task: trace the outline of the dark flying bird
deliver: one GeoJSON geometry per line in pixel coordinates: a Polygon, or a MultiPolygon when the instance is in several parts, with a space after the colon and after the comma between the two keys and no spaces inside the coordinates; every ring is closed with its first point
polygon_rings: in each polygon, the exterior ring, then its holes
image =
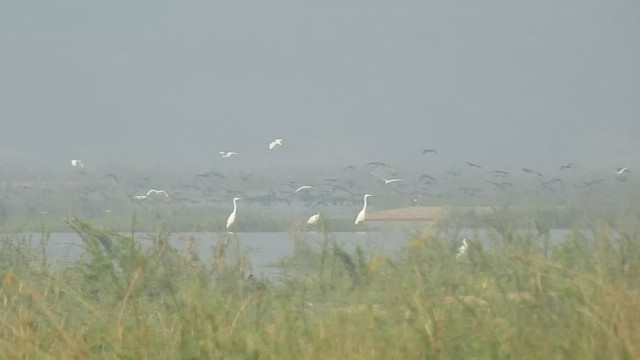
{"type": "Polygon", "coordinates": [[[116,182],[118,182],[119,181],[117,176],[113,174],[107,174],[103,176],[103,179],[107,178],[111,178],[116,182]]]}
{"type": "Polygon", "coordinates": [[[522,171],[526,173],[537,174],[535,175],[542,176],[542,174],[538,172],[531,169],[526,168],[522,168],[522,171]]]}
{"type": "Polygon", "coordinates": [[[596,180],[588,181],[587,183],[585,180],[584,184],[587,186],[589,186],[601,183],[607,180],[605,179],[598,179],[596,180]]]}
{"type": "Polygon", "coordinates": [[[422,155],[424,155],[428,153],[438,154],[437,149],[433,148],[428,148],[430,149],[425,149],[422,151],[422,155]]]}
{"type": "Polygon", "coordinates": [[[475,167],[481,169],[482,167],[474,163],[470,162],[466,162],[467,165],[471,167],[475,167]]]}
{"type": "Polygon", "coordinates": [[[565,165],[562,165],[560,168],[561,172],[562,171],[565,169],[569,169],[573,168],[574,163],[569,163],[565,165]]]}
{"type": "Polygon", "coordinates": [[[422,174],[424,175],[421,175],[418,181],[420,182],[424,179],[428,179],[432,182],[435,182],[435,180],[431,175],[427,174],[422,174]]]}
{"type": "Polygon", "coordinates": [[[382,166],[385,167],[391,167],[390,165],[382,162],[370,162],[365,165],[369,166],[373,166],[375,168],[382,166]]]}
{"type": "Polygon", "coordinates": [[[494,170],[489,172],[492,173],[502,176],[508,176],[509,174],[508,172],[500,170],[494,170]]]}
{"type": "Polygon", "coordinates": [[[353,170],[357,167],[354,165],[349,165],[345,167],[344,167],[343,171],[353,170]]]}

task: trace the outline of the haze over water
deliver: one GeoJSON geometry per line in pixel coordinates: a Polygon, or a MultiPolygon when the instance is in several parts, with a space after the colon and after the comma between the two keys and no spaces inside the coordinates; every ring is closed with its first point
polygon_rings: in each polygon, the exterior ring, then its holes
{"type": "Polygon", "coordinates": [[[0,4],[0,108],[0,165],[4,172],[14,169],[64,169],[75,157],[95,166],[122,164],[136,168],[177,167],[206,168],[218,162],[218,151],[237,151],[236,166],[246,170],[297,165],[308,169],[384,160],[402,169],[425,165],[421,150],[432,146],[440,151],[427,165],[445,169],[455,162],[472,161],[495,167],[549,169],[570,161],[594,169],[640,166],[640,100],[640,41],[640,7],[631,2],[618,2],[610,6],[446,7],[441,3],[397,7],[315,6],[237,6],[233,3],[144,4],[67,2],[54,4],[11,1],[0,4]],[[275,138],[283,138],[285,145],[277,155],[268,153],[265,146],[275,138]]]}

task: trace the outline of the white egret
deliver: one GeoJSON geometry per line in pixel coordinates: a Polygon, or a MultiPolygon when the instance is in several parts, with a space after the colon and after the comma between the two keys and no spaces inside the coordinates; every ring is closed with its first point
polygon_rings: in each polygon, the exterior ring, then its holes
{"type": "Polygon", "coordinates": [[[239,154],[235,152],[228,152],[220,151],[219,153],[222,157],[223,158],[230,158],[234,155],[235,155],[239,154]]]}
{"type": "Polygon", "coordinates": [[[377,177],[382,180],[385,185],[388,184],[401,181],[404,181],[405,179],[398,178],[392,179],[386,179],[383,177],[379,175],[372,172],[369,172],[373,175],[377,177]]]}
{"type": "Polygon", "coordinates": [[[626,173],[627,175],[630,172],[628,168],[626,167],[622,168],[619,168],[616,172],[617,175],[622,175],[626,173]]]}
{"type": "Polygon", "coordinates": [[[358,224],[366,219],[366,212],[367,202],[367,198],[372,196],[374,195],[366,194],[364,196],[364,205],[362,209],[358,214],[355,221],[355,225],[359,225],[358,224]]]}
{"type": "Polygon", "coordinates": [[[620,181],[626,181],[629,174],[630,174],[630,170],[626,167],[622,168],[618,168],[618,169],[615,174],[616,179],[620,181]]]}
{"type": "Polygon", "coordinates": [[[310,225],[316,224],[318,222],[320,215],[318,212],[317,214],[310,216],[308,220],[307,219],[307,224],[310,225]]]}
{"type": "Polygon", "coordinates": [[[162,190],[151,189],[147,191],[146,195],[147,197],[151,195],[152,194],[161,194],[168,198],[169,196],[167,192],[163,190],[162,190]]]}
{"type": "Polygon", "coordinates": [[[466,251],[468,247],[468,242],[466,238],[463,239],[463,243],[458,249],[458,251],[455,257],[457,259],[461,257],[466,251]]]}
{"type": "Polygon", "coordinates": [[[282,146],[282,139],[276,139],[269,144],[269,149],[271,150],[275,148],[277,146],[282,146]]]}
{"type": "Polygon", "coordinates": [[[226,227],[228,229],[234,224],[236,217],[237,205],[237,201],[240,200],[241,200],[241,198],[235,197],[233,200],[233,210],[231,214],[229,216],[227,220],[226,227]]]}
{"type": "Polygon", "coordinates": [[[71,163],[73,167],[79,167],[83,168],[84,166],[83,162],[81,160],[73,159],[75,160],[71,160],[71,163]]]}
{"type": "Polygon", "coordinates": [[[301,186],[295,190],[296,193],[300,191],[305,189],[309,189],[313,188],[313,186],[305,185],[303,186],[301,186]]]}

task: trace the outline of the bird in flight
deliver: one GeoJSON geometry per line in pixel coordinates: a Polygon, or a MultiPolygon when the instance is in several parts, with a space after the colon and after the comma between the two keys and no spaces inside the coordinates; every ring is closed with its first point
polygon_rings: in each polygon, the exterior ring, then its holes
{"type": "Polygon", "coordinates": [[[276,139],[270,143],[269,146],[269,150],[272,150],[278,146],[282,146],[282,139],[276,139]]]}
{"type": "Polygon", "coordinates": [[[471,162],[466,162],[466,164],[470,167],[475,167],[480,169],[482,168],[481,166],[471,162]]]}
{"type": "Polygon", "coordinates": [[[422,155],[424,155],[428,153],[438,154],[437,149],[433,148],[427,148],[429,149],[425,149],[422,151],[422,155]]]}
{"type": "Polygon", "coordinates": [[[509,175],[509,173],[505,171],[499,170],[494,170],[490,172],[504,177],[509,175]]]}
{"type": "Polygon", "coordinates": [[[152,194],[158,194],[163,195],[167,198],[169,197],[168,193],[166,191],[162,190],[151,189],[147,191],[146,196],[147,197],[151,195],[152,194]]]}
{"type": "Polygon", "coordinates": [[[431,175],[427,174],[422,174],[424,175],[421,175],[418,181],[421,182],[422,182],[423,179],[429,179],[430,182],[435,182],[435,180],[431,175]]]}
{"type": "Polygon", "coordinates": [[[117,176],[113,174],[107,174],[103,176],[103,179],[110,178],[111,178],[116,182],[120,181],[119,180],[117,176]]]}
{"type": "Polygon", "coordinates": [[[630,173],[630,170],[626,167],[622,168],[618,168],[618,169],[615,174],[616,179],[620,181],[626,181],[627,178],[630,173]]]}
{"type": "Polygon", "coordinates": [[[569,163],[565,165],[562,165],[560,168],[561,172],[562,171],[566,169],[572,169],[574,164],[573,163],[569,163]]]}
{"type": "Polygon", "coordinates": [[[622,168],[618,168],[618,170],[616,172],[617,175],[621,175],[630,173],[629,169],[626,167],[622,168]]]}
{"type": "Polygon", "coordinates": [[[234,155],[235,155],[239,154],[235,152],[228,152],[220,151],[219,153],[222,157],[223,158],[230,158],[234,155]]]}
{"type": "Polygon", "coordinates": [[[590,186],[601,183],[607,180],[605,179],[596,179],[598,180],[587,181],[589,182],[585,181],[584,183],[586,186],[590,186]]]}
{"type": "Polygon", "coordinates": [[[84,164],[83,164],[82,160],[79,160],[75,159],[70,161],[73,167],[77,167],[84,168],[84,164]]]}
{"type": "Polygon", "coordinates": [[[295,191],[297,193],[302,190],[309,189],[313,188],[314,187],[309,185],[306,185],[298,187],[295,191]]]}
{"type": "Polygon", "coordinates": [[[345,166],[343,170],[344,171],[353,170],[357,167],[354,165],[347,165],[349,166],[345,166]]]}
{"type": "Polygon", "coordinates": [[[392,179],[386,179],[379,175],[372,172],[369,172],[373,175],[377,177],[386,185],[386,184],[390,184],[395,182],[404,181],[405,179],[398,178],[392,179]]]}
{"type": "Polygon", "coordinates": [[[539,176],[542,176],[542,174],[538,172],[528,168],[522,168],[522,171],[526,173],[535,174],[539,176]]]}

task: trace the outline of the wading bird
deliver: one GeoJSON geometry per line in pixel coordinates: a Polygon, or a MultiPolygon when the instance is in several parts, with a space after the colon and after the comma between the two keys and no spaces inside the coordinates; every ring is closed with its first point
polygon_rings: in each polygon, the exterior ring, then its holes
{"type": "Polygon", "coordinates": [[[269,146],[269,150],[271,150],[278,146],[282,146],[282,139],[276,139],[270,143],[269,146]]]}
{"type": "Polygon", "coordinates": [[[367,198],[372,196],[374,195],[366,194],[365,193],[363,200],[364,200],[364,204],[362,209],[358,214],[355,220],[355,225],[359,225],[358,224],[366,219],[366,212],[367,202],[367,198]]]}
{"type": "Polygon", "coordinates": [[[316,224],[318,222],[320,215],[318,212],[317,214],[310,216],[308,220],[307,219],[307,224],[310,225],[316,224]]]}
{"type": "Polygon", "coordinates": [[[237,205],[237,201],[240,200],[241,200],[241,198],[235,197],[233,200],[233,210],[231,214],[229,216],[227,220],[226,227],[228,229],[234,224],[236,217],[237,205]]]}
{"type": "Polygon", "coordinates": [[[230,158],[234,155],[235,155],[239,154],[235,152],[228,152],[220,151],[219,154],[220,154],[222,158],[230,158]]]}
{"type": "Polygon", "coordinates": [[[457,259],[459,259],[466,251],[468,247],[468,242],[466,238],[463,239],[463,243],[458,249],[458,251],[455,257],[457,259]]]}

